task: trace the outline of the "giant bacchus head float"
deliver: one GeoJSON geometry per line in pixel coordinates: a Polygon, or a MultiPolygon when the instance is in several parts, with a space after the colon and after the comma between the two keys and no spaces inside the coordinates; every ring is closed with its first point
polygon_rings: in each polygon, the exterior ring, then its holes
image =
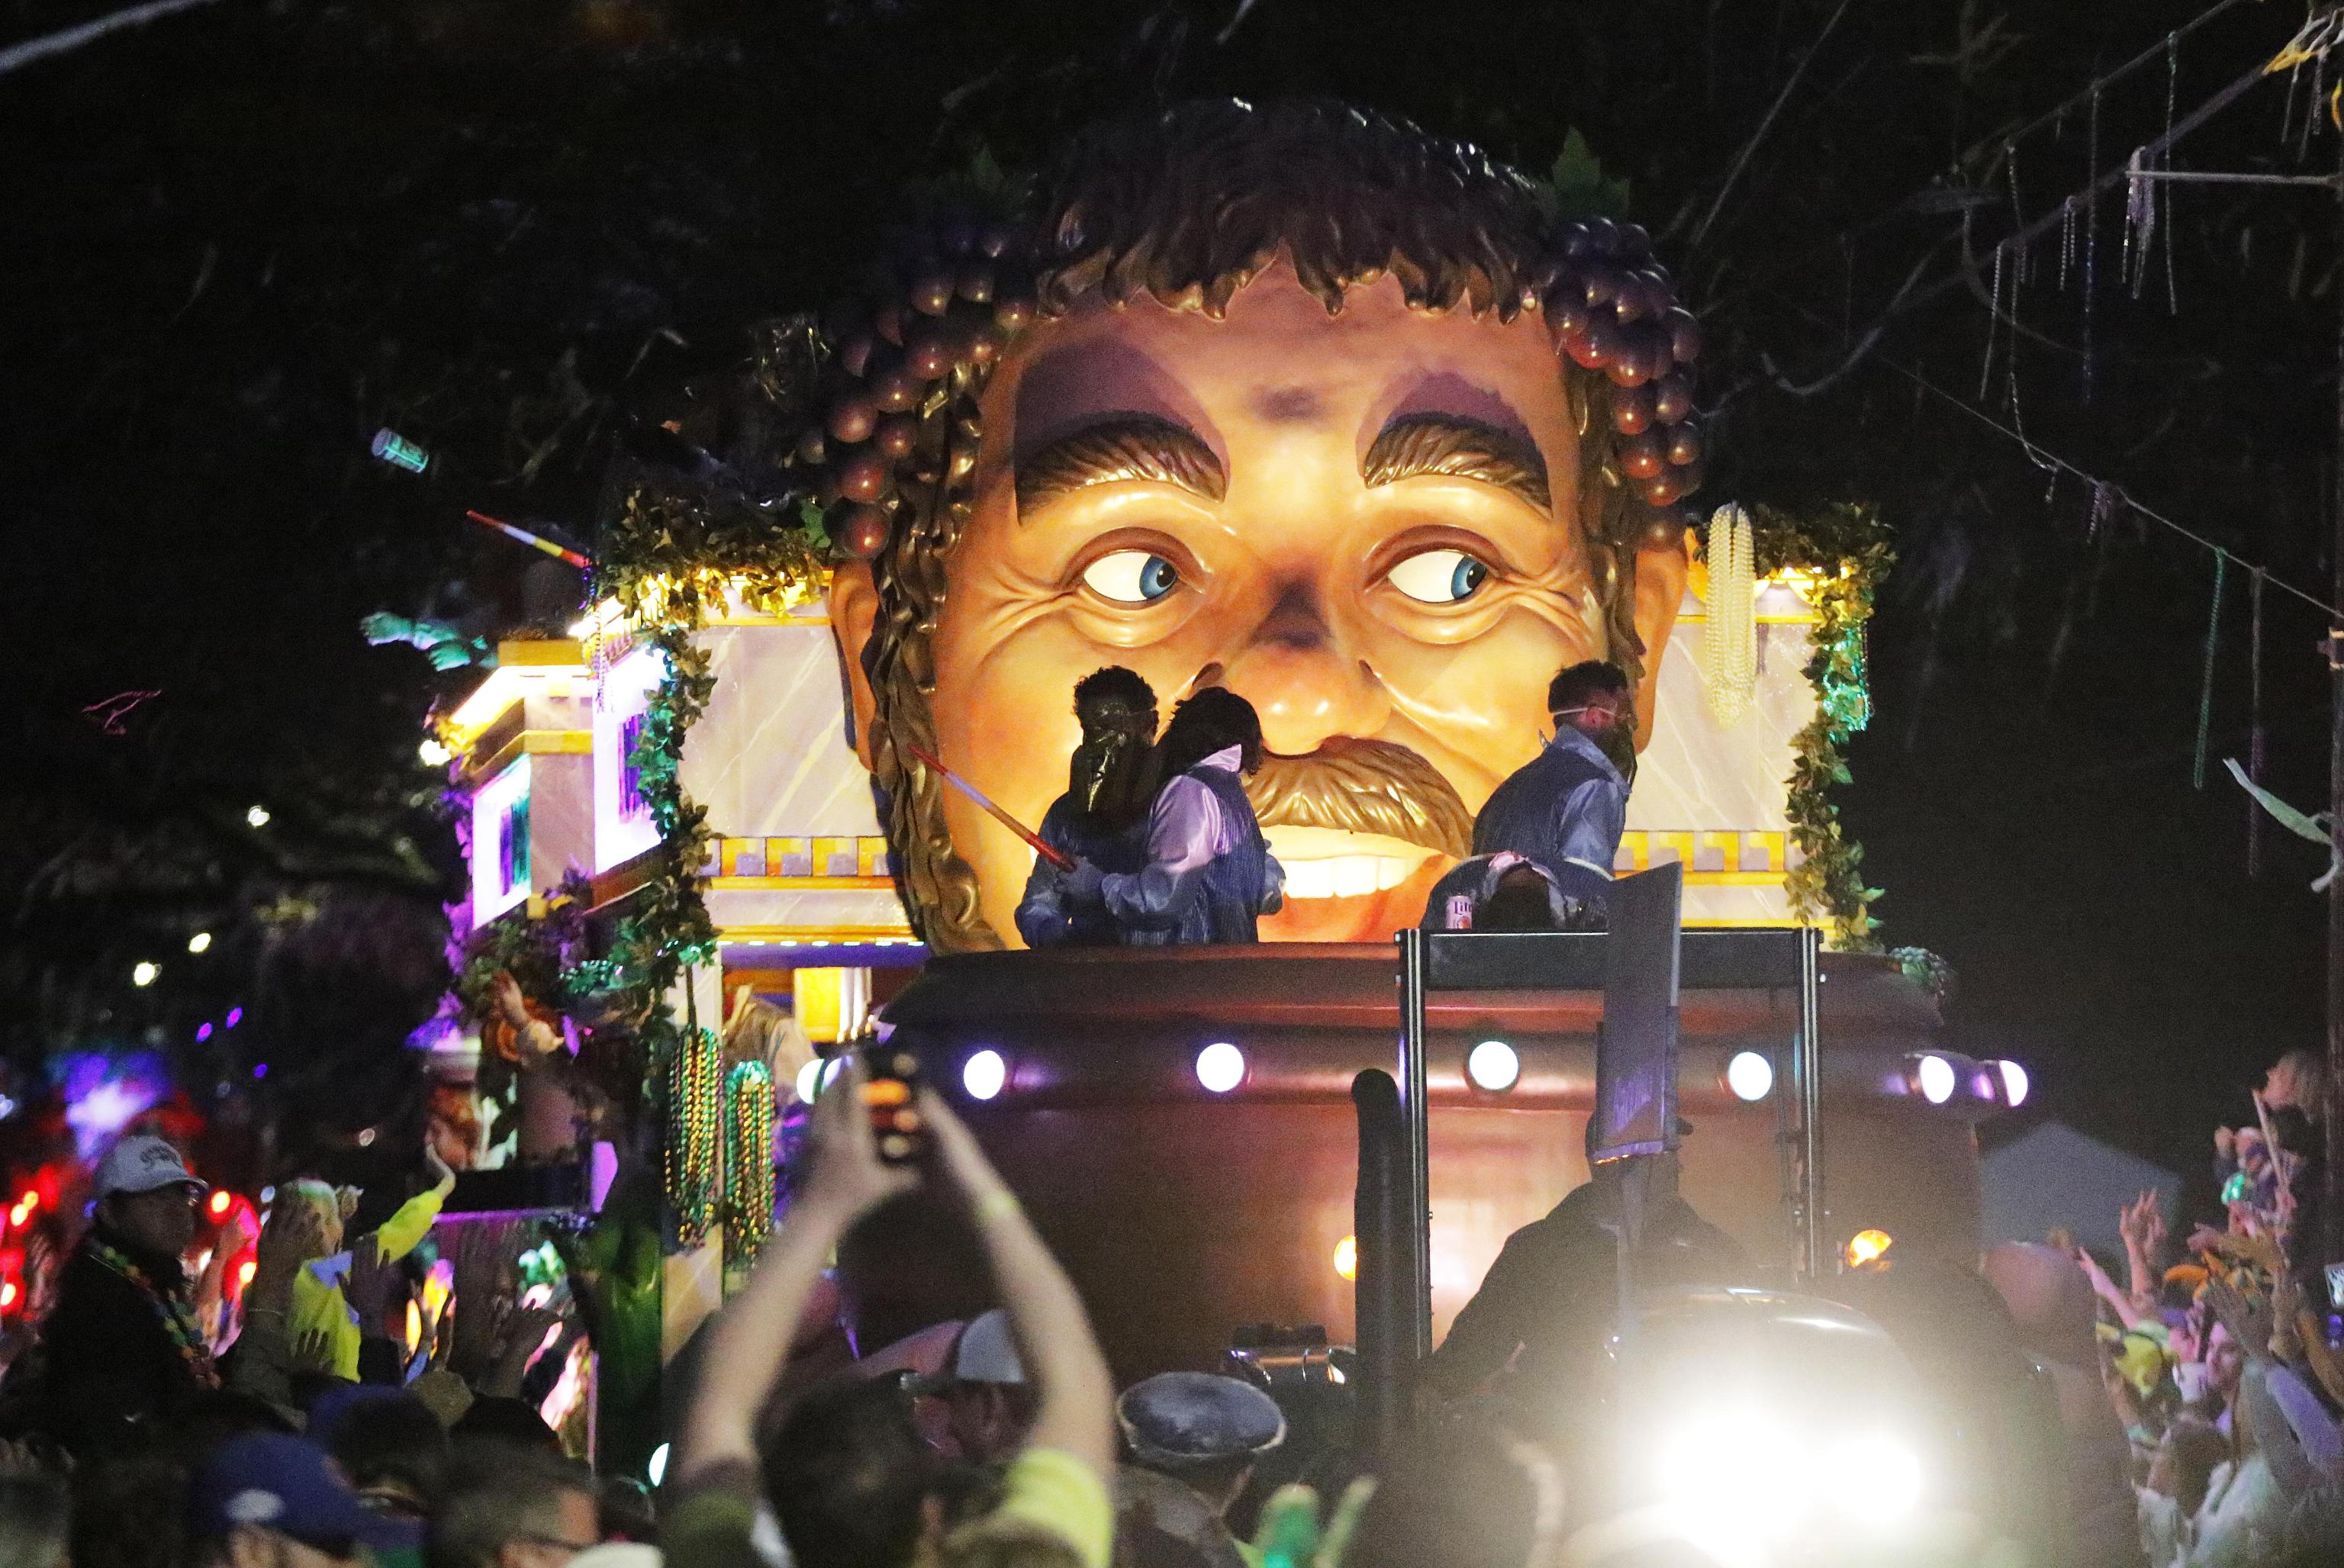
{"type": "Polygon", "coordinates": [[[1136,670],[1166,702],[1225,684],[1258,709],[1269,757],[1248,785],[1288,877],[1287,912],[1264,925],[1271,938],[1380,941],[1417,918],[1430,883],[1469,848],[1472,812],[1541,744],[1547,682],[1565,664],[1608,656],[1634,680],[1640,744],[1650,736],[1659,657],[1683,590],[1685,520],[1675,504],[1701,481],[1691,378],[1702,335],[1635,226],[1556,213],[1549,192],[1472,148],[1340,105],[1215,103],[1180,106],[1081,136],[1011,213],[930,212],[860,298],[831,315],[822,403],[797,452],[821,477],[824,524],[840,557],[829,605],[849,678],[857,748],[873,773],[914,929],[944,952],[1005,946],[1032,853],[911,757],[926,747],[1021,819],[1036,823],[1067,782],[1076,682],[1106,663],[1136,670]]]}

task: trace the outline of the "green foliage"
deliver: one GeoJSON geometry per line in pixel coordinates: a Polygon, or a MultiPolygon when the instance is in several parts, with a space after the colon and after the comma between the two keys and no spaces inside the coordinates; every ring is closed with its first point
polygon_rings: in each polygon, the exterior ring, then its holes
{"type": "Polygon", "coordinates": [[[1595,217],[1624,217],[1629,210],[1631,191],[1629,180],[1608,177],[1581,132],[1574,126],[1569,130],[1539,197],[1551,217],[1561,218],[1595,217]]]}
{"type": "Polygon", "coordinates": [[[1951,997],[1957,985],[1957,976],[1950,963],[1936,953],[1919,946],[1904,946],[1890,949],[1887,956],[1897,963],[1906,977],[1925,991],[1941,1005],[1951,997]]]}
{"type": "Polygon", "coordinates": [[[1785,878],[1793,911],[1802,920],[1824,923],[1834,947],[1867,953],[1880,948],[1870,905],[1883,895],[1863,879],[1861,845],[1844,835],[1829,792],[1851,780],[1843,748],[1871,717],[1865,663],[1865,632],[1876,589],[1895,561],[1887,531],[1872,507],[1836,501],[1801,516],[1762,505],[1752,510],[1754,567],[1760,576],[1793,568],[1811,574],[1808,593],[1817,616],[1806,674],[1816,692],[1819,711],[1795,738],[1786,804],[1791,837],[1804,857],[1785,878]]]}

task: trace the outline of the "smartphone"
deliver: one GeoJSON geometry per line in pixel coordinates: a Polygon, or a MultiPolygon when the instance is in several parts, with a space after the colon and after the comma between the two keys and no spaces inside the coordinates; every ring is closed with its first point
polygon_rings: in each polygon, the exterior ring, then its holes
{"type": "Polygon", "coordinates": [[[865,1075],[862,1096],[879,1157],[887,1165],[904,1165],[918,1161],[924,1150],[927,1133],[914,1098],[920,1076],[917,1057],[910,1051],[874,1044],[864,1052],[865,1075]]]}

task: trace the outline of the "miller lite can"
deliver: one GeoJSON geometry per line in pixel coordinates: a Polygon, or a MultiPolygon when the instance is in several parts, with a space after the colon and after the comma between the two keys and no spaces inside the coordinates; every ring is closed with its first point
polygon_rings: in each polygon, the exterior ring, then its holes
{"type": "Polygon", "coordinates": [[[1444,928],[1450,931],[1470,931],[1472,927],[1473,900],[1470,895],[1455,894],[1447,898],[1444,928]]]}

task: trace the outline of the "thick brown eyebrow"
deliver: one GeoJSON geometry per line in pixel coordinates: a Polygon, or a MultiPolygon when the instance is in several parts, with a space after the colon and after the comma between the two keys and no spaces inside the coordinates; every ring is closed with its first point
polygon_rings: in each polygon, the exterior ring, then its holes
{"type": "Polygon", "coordinates": [[[1216,502],[1226,497],[1226,476],[1219,459],[1201,438],[1183,426],[1153,415],[1118,414],[1054,440],[1017,464],[1015,483],[1021,516],[1057,497],[1091,485],[1134,481],[1168,483],[1216,502]]]}
{"type": "Polygon", "coordinates": [[[1551,511],[1551,501],[1545,464],[1536,447],[1524,438],[1482,421],[1452,413],[1433,412],[1401,416],[1384,426],[1361,464],[1364,482],[1371,488],[1411,477],[1433,475],[1469,479],[1509,490],[1541,511],[1551,511]]]}

